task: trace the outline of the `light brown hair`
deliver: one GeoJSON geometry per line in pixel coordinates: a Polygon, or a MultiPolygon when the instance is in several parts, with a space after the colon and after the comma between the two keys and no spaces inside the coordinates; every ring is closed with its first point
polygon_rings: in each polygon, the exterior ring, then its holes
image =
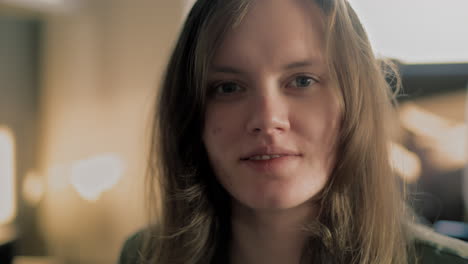
{"type": "MultiPolygon", "coordinates": [[[[320,215],[305,227],[311,236],[303,252],[303,262],[324,263],[382,263],[407,263],[409,255],[405,227],[406,216],[404,203],[388,159],[389,127],[393,118],[391,100],[392,94],[381,64],[375,57],[366,34],[356,14],[346,0],[308,0],[314,2],[323,11],[326,28],[326,52],[330,76],[336,83],[343,115],[338,144],[336,164],[325,187],[319,195],[320,215]]],[[[165,264],[188,263],[226,263],[230,236],[230,197],[217,181],[209,163],[202,139],[202,133],[207,93],[206,74],[213,55],[227,31],[238,24],[248,10],[250,0],[198,0],[189,14],[167,67],[156,107],[147,183],[148,205],[152,227],[148,230],[141,258],[143,263],[165,264]]]]}

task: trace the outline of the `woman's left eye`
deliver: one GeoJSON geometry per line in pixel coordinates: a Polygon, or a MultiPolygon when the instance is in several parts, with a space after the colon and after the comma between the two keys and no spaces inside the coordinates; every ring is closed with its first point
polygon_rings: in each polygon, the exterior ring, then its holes
{"type": "Polygon", "coordinates": [[[308,76],[296,76],[292,81],[288,83],[288,87],[299,88],[306,88],[310,86],[311,86],[317,82],[318,81],[313,78],[308,76]]]}

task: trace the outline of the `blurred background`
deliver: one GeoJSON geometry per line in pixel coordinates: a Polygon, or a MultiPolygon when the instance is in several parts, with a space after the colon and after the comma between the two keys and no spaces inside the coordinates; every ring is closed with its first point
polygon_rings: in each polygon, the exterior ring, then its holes
{"type": "MultiPolygon", "coordinates": [[[[35,264],[116,263],[123,242],[127,236],[143,227],[145,219],[142,191],[146,160],[146,148],[153,101],[162,72],[185,16],[193,1],[183,0],[0,0],[0,263],[35,264]]],[[[378,56],[394,59],[402,73],[404,90],[398,98],[400,102],[398,138],[390,145],[391,162],[409,191],[411,202],[423,221],[440,232],[462,239],[468,239],[466,224],[468,220],[468,175],[465,171],[466,163],[467,136],[466,125],[468,77],[468,4],[465,0],[448,0],[443,2],[432,0],[403,1],[349,0],[362,19],[378,56]]]]}

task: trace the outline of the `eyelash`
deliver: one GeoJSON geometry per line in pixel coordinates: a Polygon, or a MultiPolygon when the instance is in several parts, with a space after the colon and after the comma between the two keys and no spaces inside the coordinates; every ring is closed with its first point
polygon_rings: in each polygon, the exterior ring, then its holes
{"type": "Polygon", "coordinates": [[[296,87],[292,87],[294,88],[301,89],[308,88],[316,84],[317,83],[319,83],[319,81],[318,79],[307,74],[297,74],[299,75],[295,75],[291,80],[287,82],[287,86],[288,85],[292,82],[297,81],[298,78],[305,78],[311,81],[312,83],[307,85],[306,87],[302,88],[296,87]]]}
{"type": "Polygon", "coordinates": [[[237,82],[235,81],[224,81],[222,82],[218,82],[212,85],[210,85],[209,94],[210,96],[214,96],[218,95],[219,96],[225,96],[236,93],[237,92],[228,93],[224,93],[218,92],[218,88],[222,87],[224,85],[229,84],[233,84],[240,88],[241,90],[244,87],[237,82]]]}
{"type": "MultiPolygon", "coordinates": [[[[236,85],[239,89],[237,90],[245,90],[244,86],[235,81],[224,81],[220,82],[215,82],[214,84],[210,85],[209,86],[209,95],[212,96],[218,95],[221,96],[226,96],[238,93],[238,91],[227,93],[218,92],[218,88],[222,87],[223,85],[232,84],[236,85]]],[[[320,82],[319,81],[318,79],[307,74],[299,74],[297,75],[296,75],[286,83],[286,87],[289,87],[292,82],[297,81],[298,78],[305,78],[311,81],[312,83],[304,87],[291,87],[291,88],[303,90],[308,88],[320,82]]]]}

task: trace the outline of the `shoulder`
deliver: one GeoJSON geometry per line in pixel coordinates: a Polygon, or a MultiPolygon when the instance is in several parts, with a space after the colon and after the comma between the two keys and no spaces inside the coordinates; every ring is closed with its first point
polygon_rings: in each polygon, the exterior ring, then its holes
{"type": "Polygon", "coordinates": [[[419,261],[418,263],[427,264],[468,264],[468,243],[464,242],[464,241],[448,237],[437,233],[428,227],[421,225],[415,224],[410,226],[411,235],[419,261]]]}
{"type": "Polygon", "coordinates": [[[141,257],[141,253],[143,242],[143,238],[144,232],[142,231],[138,231],[140,232],[135,233],[128,237],[123,245],[120,255],[118,264],[135,264],[140,262],[141,257]]]}

